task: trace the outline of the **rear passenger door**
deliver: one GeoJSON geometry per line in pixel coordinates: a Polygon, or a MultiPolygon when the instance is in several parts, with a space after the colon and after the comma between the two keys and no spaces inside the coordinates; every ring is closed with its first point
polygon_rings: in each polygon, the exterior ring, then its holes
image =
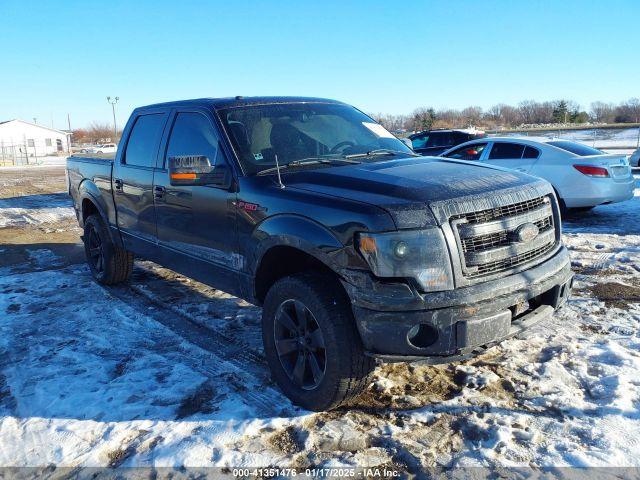
{"type": "Polygon", "coordinates": [[[486,162],[499,166],[527,173],[530,171],[540,154],[539,150],[530,146],[513,142],[496,141],[492,143],[489,153],[486,157],[486,162]]]}
{"type": "Polygon", "coordinates": [[[156,220],[153,192],[153,182],[160,143],[168,116],[167,110],[148,110],[132,117],[125,130],[126,144],[114,163],[112,184],[117,217],[117,224],[121,232],[125,248],[143,256],[152,256],[157,241],[156,220]]]}

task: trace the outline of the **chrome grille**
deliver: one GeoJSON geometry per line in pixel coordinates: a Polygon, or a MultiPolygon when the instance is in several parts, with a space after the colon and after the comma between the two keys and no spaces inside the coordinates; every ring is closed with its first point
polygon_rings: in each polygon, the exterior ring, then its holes
{"type": "Polygon", "coordinates": [[[536,259],[553,249],[558,240],[555,229],[550,197],[543,196],[509,205],[458,215],[451,219],[451,225],[463,255],[462,262],[463,272],[466,277],[472,278],[508,270],[536,259]],[[538,236],[527,242],[521,241],[517,238],[517,228],[530,222],[538,227],[538,236]]]}
{"type": "MultiPolygon", "coordinates": [[[[461,240],[464,253],[484,250],[506,245],[510,244],[509,236],[507,231],[502,231],[500,232],[472,237],[461,240]]],[[[540,233],[553,228],[551,216],[543,219],[533,222],[539,229],[540,233]]]]}
{"type": "Polygon", "coordinates": [[[493,220],[515,215],[532,210],[541,206],[547,197],[541,197],[505,206],[482,210],[467,214],[458,216],[455,218],[466,218],[468,223],[477,223],[488,222],[493,220]]]}
{"type": "Polygon", "coordinates": [[[478,271],[476,276],[483,275],[503,271],[527,262],[536,258],[551,250],[555,244],[549,244],[544,246],[507,259],[491,262],[478,267],[478,271]]]}

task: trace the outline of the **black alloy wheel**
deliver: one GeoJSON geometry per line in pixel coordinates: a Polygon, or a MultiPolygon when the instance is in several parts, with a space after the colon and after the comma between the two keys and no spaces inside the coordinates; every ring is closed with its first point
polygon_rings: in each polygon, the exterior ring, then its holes
{"type": "Polygon", "coordinates": [[[277,310],[274,320],[274,335],[276,350],[281,364],[286,374],[293,383],[304,390],[312,390],[318,387],[324,378],[327,366],[326,350],[323,333],[314,315],[300,300],[288,299],[281,303],[277,310]]]}
{"type": "Polygon", "coordinates": [[[104,258],[103,243],[94,225],[90,225],[87,242],[88,242],[88,255],[91,265],[97,274],[104,272],[104,258]]]}

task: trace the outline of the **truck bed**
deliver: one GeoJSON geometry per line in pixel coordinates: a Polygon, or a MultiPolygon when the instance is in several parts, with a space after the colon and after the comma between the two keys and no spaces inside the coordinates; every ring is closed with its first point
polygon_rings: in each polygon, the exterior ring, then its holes
{"type": "Polygon", "coordinates": [[[115,211],[112,193],[112,174],[114,154],[84,154],[80,155],[75,154],[67,158],[68,191],[73,200],[76,212],[82,211],[82,195],[89,195],[102,210],[103,215],[110,220],[115,219],[115,211]]]}

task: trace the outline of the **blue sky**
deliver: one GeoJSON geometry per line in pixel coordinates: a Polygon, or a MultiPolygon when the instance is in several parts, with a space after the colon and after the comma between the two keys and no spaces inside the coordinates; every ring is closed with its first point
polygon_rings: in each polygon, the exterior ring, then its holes
{"type": "Polygon", "coordinates": [[[0,0],[0,119],[37,117],[39,123],[65,128],[67,112],[71,115],[72,127],[84,126],[91,121],[111,122],[111,111],[105,97],[119,95],[118,120],[121,125],[135,106],[161,101],[208,96],[255,95],[310,95],[340,99],[369,112],[408,113],[418,106],[457,107],[536,100],[574,99],[586,107],[593,100],[618,102],[640,94],[640,1],[434,1],[396,2],[331,0],[315,1],[181,1],[0,0]]]}

